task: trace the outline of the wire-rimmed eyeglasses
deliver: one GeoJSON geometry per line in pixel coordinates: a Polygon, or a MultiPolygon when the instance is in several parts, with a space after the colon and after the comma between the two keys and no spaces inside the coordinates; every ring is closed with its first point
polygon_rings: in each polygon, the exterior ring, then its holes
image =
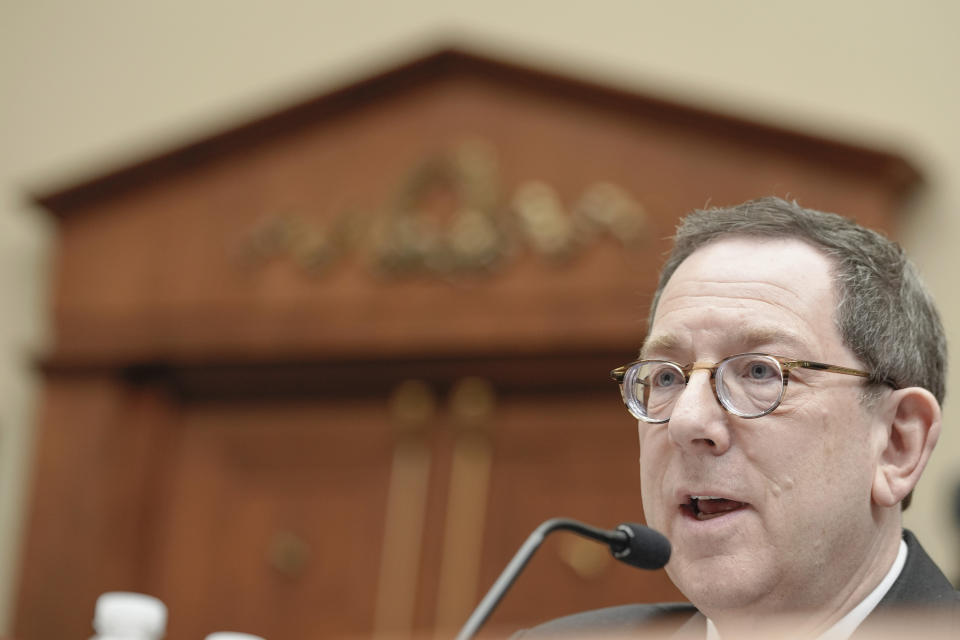
{"type": "Polygon", "coordinates": [[[698,362],[685,366],[667,360],[639,360],[612,370],[610,375],[620,386],[622,398],[628,410],[635,418],[648,423],[663,423],[669,420],[674,406],[694,370],[709,370],[715,397],[726,411],[743,418],[756,418],[769,414],[779,406],[785,393],[790,371],[799,368],[856,376],[897,388],[896,384],[888,379],[879,379],[872,373],[840,366],[761,353],[744,353],[730,356],[715,364],[698,362]]]}

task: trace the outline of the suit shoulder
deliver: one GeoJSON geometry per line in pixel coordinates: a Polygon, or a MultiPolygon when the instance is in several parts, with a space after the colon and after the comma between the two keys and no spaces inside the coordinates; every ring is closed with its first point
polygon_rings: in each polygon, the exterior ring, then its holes
{"type": "Polygon", "coordinates": [[[946,607],[956,609],[960,606],[960,592],[957,591],[909,530],[904,530],[903,538],[907,546],[907,557],[903,569],[877,608],[879,611],[892,607],[946,607]]]}

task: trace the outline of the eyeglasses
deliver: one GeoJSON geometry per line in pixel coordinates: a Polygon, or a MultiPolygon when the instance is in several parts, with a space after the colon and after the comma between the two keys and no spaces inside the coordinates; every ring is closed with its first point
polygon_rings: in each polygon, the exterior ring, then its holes
{"type": "Polygon", "coordinates": [[[663,423],[669,420],[676,402],[695,370],[710,371],[714,395],[726,411],[743,418],[756,418],[769,414],[781,404],[792,369],[801,368],[862,377],[897,388],[893,380],[877,378],[873,373],[839,366],[760,353],[747,353],[730,356],[715,364],[698,362],[685,366],[666,360],[640,360],[612,370],[610,375],[620,386],[622,398],[628,410],[635,418],[648,423],[663,423]]]}

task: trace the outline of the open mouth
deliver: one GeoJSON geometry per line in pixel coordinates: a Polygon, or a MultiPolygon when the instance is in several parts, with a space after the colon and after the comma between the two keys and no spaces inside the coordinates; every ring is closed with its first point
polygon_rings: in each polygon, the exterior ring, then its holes
{"type": "Polygon", "coordinates": [[[722,516],[738,510],[747,506],[747,503],[737,501],[721,497],[713,496],[708,496],[690,495],[686,503],[680,505],[682,509],[686,510],[690,515],[698,520],[706,520],[722,516]]]}

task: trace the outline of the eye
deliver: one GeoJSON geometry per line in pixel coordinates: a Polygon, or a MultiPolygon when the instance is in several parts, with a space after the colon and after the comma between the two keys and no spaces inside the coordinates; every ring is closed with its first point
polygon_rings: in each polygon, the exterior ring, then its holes
{"type": "Polygon", "coordinates": [[[682,376],[675,368],[667,366],[663,366],[653,372],[650,377],[652,386],[659,387],[670,387],[682,382],[682,376]]]}
{"type": "Polygon", "coordinates": [[[744,376],[752,380],[761,381],[780,377],[779,371],[772,363],[762,360],[755,360],[749,362],[744,369],[744,376]]]}

